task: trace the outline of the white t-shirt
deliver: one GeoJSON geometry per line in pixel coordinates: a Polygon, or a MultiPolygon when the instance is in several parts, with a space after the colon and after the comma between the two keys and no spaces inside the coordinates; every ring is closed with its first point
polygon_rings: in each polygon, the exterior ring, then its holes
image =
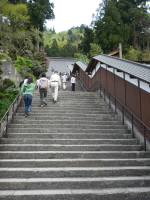
{"type": "Polygon", "coordinates": [[[58,82],[58,85],[61,86],[61,80],[59,75],[55,73],[53,75],[52,73],[49,83],[50,84],[53,82],[58,82]]]}
{"type": "Polygon", "coordinates": [[[71,77],[71,83],[76,83],[76,78],[75,77],[71,77]]]}
{"type": "Polygon", "coordinates": [[[64,75],[62,77],[62,82],[66,82],[67,81],[67,77],[68,76],[64,75]]]}
{"type": "Polygon", "coordinates": [[[41,77],[41,78],[37,80],[37,84],[38,88],[42,87],[43,84],[43,87],[47,89],[48,87],[48,79],[45,77],[41,77]]]}

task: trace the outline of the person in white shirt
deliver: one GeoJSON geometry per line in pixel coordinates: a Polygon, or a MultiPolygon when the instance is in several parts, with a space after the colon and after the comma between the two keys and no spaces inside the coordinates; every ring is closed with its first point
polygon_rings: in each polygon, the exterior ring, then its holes
{"type": "Polygon", "coordinates": [[[47,74],[43,73],[40,79],[37,80],[37,86],[39,90],[40,95],[40,99],[41,103],[40,106],[42,107],[47,105],[46,98],[47,98],[48,86],[48,78],[47,80],[46,75],[47,74]]]}
{"type": "Polygon", "coordinates": [[[64,73],[61,78],[62,80],[62,87],[64,91],[66,88],[67,77],[66,73],[64,73]]]}
{"type": "Polygon", "coordinates": [[[56,103],[58,98],[58,90],[60,86],[61,88],[61,81],[60,76],[59,76],[57,71],[55,71],[54,74],[52,74],[49,82],[51,89],[52,94],[53,102],[56,103]]]}
{"type": "Polygon", "coordinates": [[[74,91],[75,91],[75,87],[76,81],[75,75],[72,75],[71,80],[71,88],[72,86],[71,90],[74,91]]]}

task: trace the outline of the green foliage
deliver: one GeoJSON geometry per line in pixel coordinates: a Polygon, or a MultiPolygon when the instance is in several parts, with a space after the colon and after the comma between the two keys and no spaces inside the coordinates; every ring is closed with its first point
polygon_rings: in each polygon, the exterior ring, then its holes
{"type": "Polygon", "coordinates": [[[6,4],[3,8],[3,12],[4,16],[7,16],[9,20],[10,24],[13,29],[14,30],[15,30],[19,28],[23,28],[24,29],[29,23],[29,19],[28,12],[26,4],[6,4]]]}
{"type": "Polygon", "coordinates": [[[110,1],[103,0],[103,2],[98,9],[97,12],[96,16],[92,23],[93,25],[93,30],[95,34],[95,41],[101,46],[105,53],[112,51],[114,49],[118,48],[118,44],[121,42],[122,43],[124,48],[129,48],[131,45],[135,48],[142,48],[142,44],[141,40],[144,36],[145,46],[148,45],[149,37],[148,31],[150,22],[150,17],[148,13],[148,9],[146,7],[146,1],[144,0],[117,0],[108,0],[110,1]]]}
{"type": "Polygon", "coordinates": [[[86,64],[90,63],[89,62],[89,60],[87,56],[81,53],[76,53],[75,52],[74,57],[77,61],[80,61],[86,64]]]}
{"type": "Polygon", "coordinates": [[[11,88],[15,88],[15,84],[12,80],[8,79],[4,79],[3,82],[3,89],[5,90],[11,87],[11,88]]]}
{"type": "Polygon", "coordinates": [[[65,32],[56,33],[52,30],[46,31],[44,33],[44,43],[45,49],[49,57],[50,56],[58,56],[71,57],[75,54],[74,53],[78,52],[78,47],[81,42],[81,40],[83,37],[83,26],[82,28],[78,27],[74,28],[72,28],[69,30],[65,32]]]}
{"type": "Polygon", "coordinates": [[[142,54],[142,60],[145,61],[150,61],[150,50],[145,50],[142,54]]]}
{"type": "Polygon", "coordinates": [[[32,61],[26,58],[18,56],[16,62],[15,61],[15,66],[17,70],[23,77],[26,76],[27,73],[31,72],[32,62],[32,61]]]}
{"type": "Polygon", "coordinates": [[[127,52],[125,56],[126,59],[134,61],[141,61],[142,57],[141,51],[133,48],[134,47],[130,47],[127,52]]]}
{"type": "Polygon", "coordinates": [[[91,58],[102,53],[102,49],[101,48],[98,44],[95,43],[91,43],[90,45],[89,58],[91,58]]]}
{"type": "Polygon", "coordinates": [[[16,62],[15,61],[15,66],[17,70],[22,76],[23,77],[29,76],[34,78],[34,75],[37,79],[39,77],[41,73],[45,72],[47,70],[46,67],[45,60],[43,60],[43,56],[42,53],[38,52],[40,53],[35,54],[36,60],[32,59],[34,60],[28,59],[30,58],[20,57],[18,55],[16,62]]]}
{"type": "Polygon", "coordinates": [[[0,61],[4,60],[11,61],[11,59],[8,55],[8,54],[1,52],[0,53],[0,61]]]}
{"type": "Polygon", "coordinates": [[[52,19],[54,18],[53,7],[54,9],[54,5],[52,2],[51,4],[49,0],[29,0],[28,5],[28,10],[32,24],[41,31],[43,31],[44,27],[45,20],[48,19],[52,19]]]}
{"type": "Polygon", "coordinates": [[[90,50],[91,46],[90,48],[90,43],[93,43],[94,41],[94,33],[92,29],[88,27],[85,27],[84,30],[84,39],[83,37],[81,44],[80,42],[79,48],[83,53],[84,54],[88,54],[90,50]]]}
{"type": "Polygon", "coordinates": [[[0,90],[0,100],[1,98],[0,105],[0,120],[2,118],[5,113],[8,109],[10,105],[15,98],[18,92],[19,91],[10,91],[9,92],[7,91],[8,92],[4,91],[1,92],[0,90]]]}

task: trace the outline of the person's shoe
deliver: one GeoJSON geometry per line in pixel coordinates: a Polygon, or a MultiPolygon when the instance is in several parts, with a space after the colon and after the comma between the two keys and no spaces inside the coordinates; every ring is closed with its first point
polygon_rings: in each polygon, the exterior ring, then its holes
{"type": "Polygon", "coordinates": [[[41,107],[44,107],[44,105],[41,105],[41,107]]]}
{"type": "Polygon", "coordinates": [[[28,117],[28,113],[25,113],[25,117],[28,117]]]}
{"type": "Polygon", "coordinates": [[[44,106],[47,106],[47,104],[48,103],[44,102],[44,106]]]}
{"type": "Polygon", "coordinates": [[[58,101],[54,100],[54,102],[53,100],[54,104],[58,101]]]}

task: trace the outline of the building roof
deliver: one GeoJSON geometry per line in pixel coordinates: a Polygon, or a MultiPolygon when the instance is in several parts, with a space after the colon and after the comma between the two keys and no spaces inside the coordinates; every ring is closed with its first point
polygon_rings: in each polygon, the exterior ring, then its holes
{"type": "MultiPolygon", "coordinates": [[[[117,58],[112,56],[103,55],[99,55],[94,57],[93,58],[93,59],[101,62],[101,63],[105,63],[107,65],[112,67],[116,69],[118,69],[124,72],[132,75],[135,76],[135,77],[150,83],[150,66],[145,64],[141,64],[139,63],[126,60],[117,58]]],[[[88,67],[89,69],[91,65],[92,67],[92,62],[89,67],[88,65],[88,67]]]]}
{"type": "Polygon", "coordinates": [[[87,66],[87,65],[79,61],[78,60],[75,64],[74,62],[74,66],[72,72],[75,73],[76,73],[76,70],[77,72],[79,68],[83,70],[84,72],[86,70],[87,66]]]}
{"type": "Polygon", "coordinates": [[[67,67],[68,67],[70,71],[71,73],[73,69],[73,65],[71,64],[70,63],[67,67]]]}

